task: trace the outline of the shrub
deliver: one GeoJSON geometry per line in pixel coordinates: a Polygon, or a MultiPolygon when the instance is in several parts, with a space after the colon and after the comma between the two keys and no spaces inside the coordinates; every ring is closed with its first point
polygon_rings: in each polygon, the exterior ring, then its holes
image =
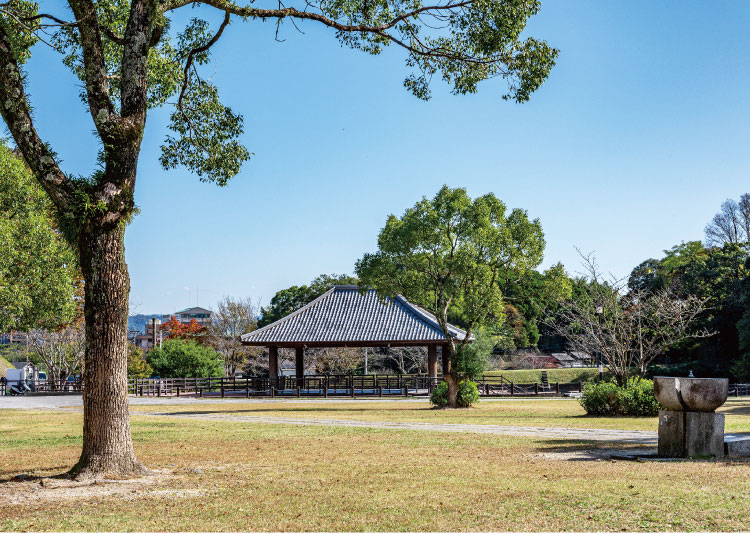
{"type": "Polygon", "coordinates": [[[618,386],[614,381],[600,382],[594,382],[586,384],[580,402],[587,414],[592,415],[606,415],[653,416],[658,414],[659,405],[654,395],[652,380],[631,378],[625,387],[618,386]]]}
{"type": "Polygon", "coordinates": [[[627,388],[621,389],[620,402],[623,415],[640,416],[654,416],[658,414],[659,404],[654,395],[654,388],[652,380],[631,378],[628,382],[627,388]]]}
{"type": "MultiPolygon", "coordinates": [[[[477,387],[475,383],[469,380],[462,380],[459,384],[457,399],[457,407],[469,407],[478,401],[479,395],[477,387]]],[[[437,407],[442,408],[448,406],[448,387],[446,382],[440,382],[431,395],[430,402],[437,407]]]]}
{"type": "Polygon", "coordinates": [[[155,373],[163,377],[186,377],[193,378],[223,376],[224,372],[223,364],[219,359],[219,355],[214,349],[199,344],[192,340],[178,339],[170,339],[163,341],[162,346],[154,349],[147,354],[147,361],[153,368],[155,373]]]}

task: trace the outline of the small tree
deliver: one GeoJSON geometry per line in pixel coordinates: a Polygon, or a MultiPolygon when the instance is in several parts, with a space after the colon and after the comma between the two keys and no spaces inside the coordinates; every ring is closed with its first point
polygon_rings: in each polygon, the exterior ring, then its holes
{"type": "Polygon", "coordinates": [[[32,331],[29,335],[29,347],[47,370],[48,378],[48,383],[53,390],[60,389],[69,377],[81,371],[85,350],[85,337],[82,330],[74,327],[69,327],[62,330],[53,332],[40,330],[32,331]]]}
{"type": "Polygon", "coordinates": [[[217,310],[212,314],[211,323],[208,329],[208,343],[222,355],[227,375],[232,376],[240,369],[242,369],[246,361],[251,355],[259,352],[258,347],[249,347],[242,344],[240,337],[244,334],[257,329],[257,319],[259,312],[259,306],[248,298],[233,299],[226,297],[218,303],[217,310]]]}
{"type": "Polygon", "coordinates": [[[746,243],[750,241],[750,193],[746,193],[740,196],[739,201],[729,199],[722,203],[720,211],[714,216],[712,220],[705,228],[706,241],[708,245],[717,246],[721,246],[727,243],[746,243]]]}
{"type": "Polygon", "coordinates": [[[171,316],[170,320],[161,325],[161,330],[167,334],[167,339],[187,339],[195,341],[198,343],[204,343],[208,333],[208,328],[198,323],[195,319],[191,319],[189,323],[181,323],[175,316],[171,316]]]}
{"type": "Polygon", "coordinates": [[[149,363],[145,359],[142,350],[134,345],[130,344],[128,348],[128,369],[127,367],[128,378],[148,378],[153,373],[153,369],[149,363]]]}
{"type": "Polygon", "coordinates": [[[587,271],[579,294],[561,304],[555,315],[548,323],[552,329],[567,340],[572,349],[593,355],[598,351],[620,386],[625,386],[632,374],[642,378],[655,358],[677,343],[691,337],[704,337],[711,334],[704,329],[694,329],[694,321],[705,309],[705,300],[692,295],[677,297],[668,288],[652,291],[637,289],[625,292],[626,284],[621,280],[615,279],[603,280],[594,257],[590,254],[583,257],[587,271]]]}
{"type": "Polygon", "coordinates": [[[357,262],[356,272],[363,287],[373,286],[382,297],[400,294],[432,312],[448,341],[443,351],[443,376],[448,386],[448,405],[456,408],[460,373],[458,363],[475,330],[502,313],[502,294],[498,282],[512,272],[519,273],[537,266],[541,261],[545,242],[539,220],[529,220],[525,211],[517,209],[506,215],[506,206],[491,193],[472,200],[462,188],[452,189],[444,186],[432,200],[424,198],[399,218],[391,214],[378,238],[379,252],[365,256],[357,262]],[[459,317],[467,334],[458,341],[449,327],[448,316],[452,313],[459,317]]]}
{"type": "Polygon", "coordinates": [[[146,359],[156,373],[163,377],[184,378],[182,377],[194,378],[218,376],[223,376],[223,364],[219,358],[219,354],[210,347],[200,345],[193,340],[179,339],[170,339],[163,342],[161,347],[157,347],[148,353],[146,359]]]}

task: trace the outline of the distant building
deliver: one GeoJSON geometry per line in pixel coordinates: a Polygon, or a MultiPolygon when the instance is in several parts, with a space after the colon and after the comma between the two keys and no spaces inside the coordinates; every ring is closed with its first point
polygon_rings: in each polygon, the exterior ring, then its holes
{"type": "MultiPolygon", "coordinates": [[[[209,326],[211,321],[211,311],[201,307],[193,307],[177,312],[173,314],[181,323],[186,324],[190,323],[194,319],[202,326],[209,326]]],[[[164,322],[168,321],[172,316],[163,316],[164,322]]]]}
{"type": "Polygon", "coordinates": [[[201,326],[207,327],[210,325],[212,312],[202,307],[193,307],[170,314],[162,315],[162,319],[153,319],[147,322],[145,326],[145,332],[134,336],[133,340],[134,344],[145,352],[154,348],[155,344],[159,344],[166,335],[162,332],[162,325],[170,320],[174,316],[181,324],[189,324],[193,319],[201,326]]]}

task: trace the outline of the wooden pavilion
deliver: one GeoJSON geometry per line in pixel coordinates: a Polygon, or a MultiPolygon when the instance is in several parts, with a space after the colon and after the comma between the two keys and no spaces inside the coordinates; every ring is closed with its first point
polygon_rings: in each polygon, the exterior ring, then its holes
{"type": "MultiPolygon", "coordinates": [[[[360,293],[357,286],[337,285],[305,306],[278,321],[242,336],[242,342],[247,345],[268,347],[269,357],[269,375],[273,381],[278,377],[278,348],[294,348],[296,357],[296,377],[299,385],[304,381],[304,352],[306,347],[387,347],[426,346],[428,350],[428,376],[437,379],[437,348],[445,345],[447,340],[434,315],[398,296],[381,300],[373,289],[360,293]]],[[[466,332],[449,324],[449,331],[455,340],[464,340],[466,332]]]]}

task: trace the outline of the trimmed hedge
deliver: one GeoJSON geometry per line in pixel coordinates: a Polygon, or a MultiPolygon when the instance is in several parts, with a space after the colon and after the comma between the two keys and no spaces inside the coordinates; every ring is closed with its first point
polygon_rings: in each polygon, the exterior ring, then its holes
{"type": "Polygon", "coordinates": [[[630,378],[625,387],[618,386],[614,381],[596,382],[586,383],[580,402],[582,406],[589,415],[600,415],[611,416],[615,415],[638,416],[654,416],[658,414],[659,405],[654,395],[653,381],[645,379],[630,378]]]}

